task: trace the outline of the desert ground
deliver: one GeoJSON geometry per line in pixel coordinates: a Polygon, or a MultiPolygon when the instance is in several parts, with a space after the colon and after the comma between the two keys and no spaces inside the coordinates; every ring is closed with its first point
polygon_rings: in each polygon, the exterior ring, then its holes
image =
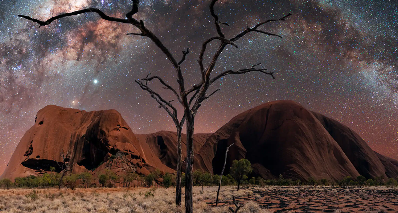
{"type": "MultiPolygon", "coordinates": [[[[220,202],[216,208],[215,204],[217,186],[205,186],[203,192],[201,187],[194,187],[194,206],[195,212],[231,212],[230,208],[234,209],[242,205],[238,212],[357,212],[398,212],[398,189],[389,187],[356,187],[348,188],[319,186],[315,187],[309,186],[294,186],[284,187],[280,186],[250,187],[245,187],[237,192],[234,186],[221,187],[220,202]],[[236,198],[234,203],[232,197],[236,198]]],[[[73,190],[64,188],[60,190],[55,188],[47,189],[20,189],[0,190],[0,212],[117,212],[183,212],[184,206],[177,208],[174,204],[175,188],[151,187],[153,188],[80,188],[73,190]]]]}

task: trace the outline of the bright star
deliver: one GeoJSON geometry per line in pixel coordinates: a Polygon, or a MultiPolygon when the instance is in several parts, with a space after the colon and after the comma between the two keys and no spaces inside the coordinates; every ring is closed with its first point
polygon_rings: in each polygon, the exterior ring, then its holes
{"type": "Polygon", "coordinates": [[[93,81],[94,84],[97,84],[98,82],[97,78],[96,80],[95,78],[93,81]]]}

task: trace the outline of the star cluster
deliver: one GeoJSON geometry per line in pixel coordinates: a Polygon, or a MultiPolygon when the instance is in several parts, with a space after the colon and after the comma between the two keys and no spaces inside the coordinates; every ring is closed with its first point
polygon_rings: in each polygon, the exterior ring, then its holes
{"type": "MultiPolygon", "coordinates": [[[[223,52],[216,66],[216,74],[229,69],[237,70],[250,67],[257,63],[275,73],[276,80],[260,73],[224,77],[211,87],[210,91],[222,89],[203,104],[196,118],[195,132],[214,132],[237,114],[263,103],[275,100],[294,100],[309,109],[331,117],[350,127],[366,140],[373,149],[392,158],[398,159],[398,33],[398,5],[397,1],[377,0],[372,1],[358,0],[349,1],[339,0],[282,0],[278,1],[260,0],[219,0],[215,7],[221,22],[226,22],[230,26],[222,25],[222,29],[228,38],[261,21],[280,18],[289,13],[294,14],[285,21],[269,23],[260,29],[283,37],[281,38],[254,32],[237,42],[238,48],[230,46],[223,52]]],[[[95,13],[64,18],[44,27],[40,27],[35,23],[22,19],[17,15],[27,15],[43,21],[58,14],[95,6],[111,16],[122,18],[131,8],[131,0],[48,0],[16,1],[0,0],[0,174],[4,168],[23,135],[33,124],[37,110],[51,104],[90,111],[114,108],[119,111],[135,133],[147,133],[163,130],[175,130],[172,120],[163,109],[158,108],[156,102],[133,81],[152,73],[164,78],[169,84],[176,86],[175,73],[166,57],[148,38],[125,34],[138,32],[132,25],[113,23],[100,19],[95,13]]],[[[144,21],[145,25],[157,35],[176,58],[182,58],[182,50],[191,49],[182,67],[188,85],[200,81],[199,67],[197,63],[201,46],[206,39],[217,35],[208,7],[211,1],[189,0],[142,0],[135,18],[144,21]]],[[[209,62],[216,47],[214,42],[205,54],[205,63],[209,62]]],[[[161,85],[153,85],[154,89],[163,93],[161,85]]],[[[172,99],[165,91],[165,97],[172,99]]]]}

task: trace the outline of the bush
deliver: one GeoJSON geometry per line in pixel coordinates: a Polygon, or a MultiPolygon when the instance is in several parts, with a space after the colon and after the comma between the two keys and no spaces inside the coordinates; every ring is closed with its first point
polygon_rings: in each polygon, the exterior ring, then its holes
{"type": "Polygon", "coordinates": [[[363,176],[361,175],[356,178],[357,184],[362,185],[364,185],[366,181],[366,178],[363,176]]]}
{"type": "Polygon", "coordinates": [[[252,172],[251,163],[246,159],[240,159],[239,161],[235,160],[234,160],[232,165],[230,169],[230,173],[235,180],[236,180],[238,185],[237,190],[239,190],[241,182],[241,181],[245,179],[245,177],[252,172]]]}
{"type": "Polygon", "coordinates": [[[145,185],[148,187],[151,187],[153,184],[154,179],[155,181],[155,175],[152,173],[148,174],[150,175],[145,176],[144,181],[145,181],[145,185]]]}
{"type": "Polygon", "coordinates": [[[386,184],[386,185],[391,186],[397,186],[398,184],[397,180],[396,180],[393,178],[389,178],[386,184]]]}
{"type": "Polygon", "coordinates": [[[13,184],[11,180],[6,178],[1,180],[0,181],[0,186],[1,186],[7,189],[8,190],[12,185],[13,184]]]}
{"type": "Polygon", "coordinates": [[[38,199],[39,198],[37,193],[36,190],[34,190],[28,194],[24,195],[28,198],[29,198],[34,201],[38,199]]]}
{"type": "Polygon", "coordinates": [[[108,183],[109,178],[106,174],[103,174],[99,175],[99,182],[103,188],[104,186],[105,188],[107,181],[108,183]]]}
{"type": "Polygon", "coordinates": [[[126,187],[130,187],[130,185],[132,182],[133,181],[137,179],[138,177],[138,175],[137,174],[132,172],[130,172],[126,173],[123,177],[123,185],[126,187]]]}
{"type": "Polygon", "coordinates": [[[374,180],[372,179],[368,179],[367,181],[366,179],[365,185],[370,186],[374,186],[375,184],[374,180]]]}
{"type": "Polygon", "coordinates": [[[78,186],[78,182],[79,176],[76,174],[71,174],[67,176],[65,176],[64,181],[64,185],[69,188],[73,190],[78,186]]]}
{"type": "Polygon", "coordinates": [[[92,181],[92,177],[91,173],[87,172],[84,172],[78,175],[78,179],[80,179],[81,180],[83,184],[86,188],[90,186],[92,181]]]}
{"type": "Polygon", "coordinates": [[[163,183],[162,183],[165,188],[170,188],[168,187],[172,186],[173,182],[173,175],[169,173],[166,173],[163,178],[163,183]]]}
{"type": "Polygon", "coordinates": [[[113,183],[116,182],[118,179],[119,178],[117,174],[112,171],[108,169],[106,169],[104,174],[99,175],[99,183],[100,183],[102,187],[112,187],[116,184],[113,183]]]}

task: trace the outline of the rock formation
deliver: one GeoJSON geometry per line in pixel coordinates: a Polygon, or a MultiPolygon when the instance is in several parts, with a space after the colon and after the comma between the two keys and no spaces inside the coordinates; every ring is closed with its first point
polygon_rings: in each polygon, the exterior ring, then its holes
{"type": "MultiPolygon", "coordinates": [[[[229,152],[225,174],[228,173],[233,160],[247,158],[253,165],[253,175],[265,178],[276,178],[281,174],[286,178],[306,180],[312,178],[336,181],[348,176],[356,177],[361,175],[367,178],[398,177],[398,161],[389,158],[374,152],[360,136],[344,125],[330,118],[308,110],[293,101],[275,101],[258,106],[236,116],[213,134],[194,134],[194,169],[219,174],[223,166],[226,147],[234,142],[229,152]]],[[[166,172],[175,172],[177,161],[177,137],[175,132],[161,131],[156,133],[135,135],[127,124],[116,110],[109,110],[89,112],[55,106],[47,106],[39,111],[34,124],[25,134],[18,145],[2,178],[12,178],[49,172],[52,167],[59,173],[67,164],[73,172],[91,171],[97,174],[108,168],[117,173],[134,172],[145,175],[156,169],[166,172]]],[[[182,140],[183,157],[186,152],[186,139],[184,134],[182,140]]]]}
{"type": "Polygon", "coordinates": [[[14,178],[20,176],[34,175],[48,171],[53,167],[59,172],[68,163],[72,172],[80,172],[90,170],[95,172],[107,168],[117,171],[135,171],[143,174],[147,174],[149,170],[159,169],[166,172],[172,172],[172,169],[162,165],[158,159],[145,144],[140,144],[136,137],[119,113],[115,110],[110,110],[87,112],[74,109],[68,109],[51,105],[44,108],[39,111],[36,118],[35,123],[25,134],[18,145],[3,175],[6,178],[14,178]]]}
{"type": "Polygon", "coordinates": [[[234,142],[228,154],[226,174],[234,159],[246,158],[252,163],[254,174],[266,178],[276,178],[281,174],[286,178],[306,180],[310,178],[319,179],[323,178],[334,181],[342,179],[347,176],[356,177],[363,174],[366,178],[385,177],[397,177],[398,168],[393,160],[377,154],[352,130],[336,121],[320,114],[309,111],[300,105],[292,101],[276,101],[261,105],[238,115],[212,135],[198,153],[207,153],[201,155],[205,170],[213,169],[214,173],[220,173],[223,163],[226,147],[234,142]]]}

